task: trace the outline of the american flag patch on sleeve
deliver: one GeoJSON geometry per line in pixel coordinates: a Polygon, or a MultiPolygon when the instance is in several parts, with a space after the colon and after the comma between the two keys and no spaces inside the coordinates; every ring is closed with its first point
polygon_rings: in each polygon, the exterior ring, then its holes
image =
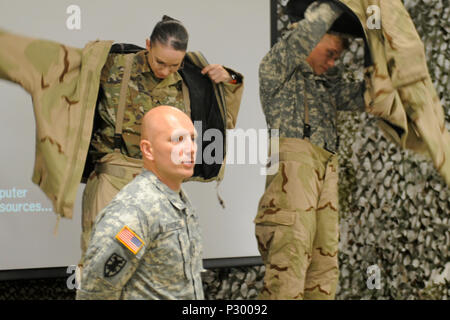
{"type": "Polygon", "coordinates": [[[135,254],[137,254],[144,244],[143,240],[136,235],[131,229],[126,226],[124,226],[121,230],[115,237],[132,252],[135,254]]]}

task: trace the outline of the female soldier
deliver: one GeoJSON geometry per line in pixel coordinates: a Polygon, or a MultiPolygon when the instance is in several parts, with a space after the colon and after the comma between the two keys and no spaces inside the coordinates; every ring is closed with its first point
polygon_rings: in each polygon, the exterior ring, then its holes
{"type": "MultiPolygon", "coordinates": [[[[82,214],[82,246],[83,255],[87,246],[92,226],[98,213],[115,195],[118,191],[140,173],[142,167],[140,147],[139,146],[141,121],[145,113],[156,106],[165,105],[174,106],[189,115],[192,120],[207,121],[204,110],[220,113],[220,99],[207,99],[198,97],[198,89],[195,95],[190,93],[194,86],[201,89],[209,97],[214,96],[211,81],[223,91],[226,104],[226,128],[234,128],[243,90],[242,76],[235,72],[218,64],[207,65],[202,55],[191,53],[186,57],[188,34],[182,23],[165,15],[156,25],[149,39],[146,40],[146,50],[140,50],[135,54],[123,53],[124,44],[118,51],[122,53],[110,53],[101,73],[99,99],[97,109],[97,123],[94,131],[89,154],[95,165],[95,169],[91,172],[83,195],[82,214]],[[192,62],[189,69],[183,70],[184,63],[192,62]],[[202,84],[207,74],[210,80],[202,84]],[[118,109],[122,98],[123,110],[118,109]],[[129,69],[126,77],[127,62],[129,60],[129,69]],[[129,77],[128,85],[123,81],[129,77]],[[120,90],[124,90],[123,97],[120,90]]],[[[215,170],[216,174],[203,175],[197,174],[201,178],[208,181],[216,177],[219,170],[215,170]]],[[[117,51],[113,46],[112,52],[117,51]]],[[[218,125],[210,124],[213,128],[218,125]]]]}

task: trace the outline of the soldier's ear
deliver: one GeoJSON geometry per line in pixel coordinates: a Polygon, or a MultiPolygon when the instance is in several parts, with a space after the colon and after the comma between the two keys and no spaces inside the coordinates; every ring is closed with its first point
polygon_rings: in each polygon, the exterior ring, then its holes
{"type": "Polygon", "coordinates": [[[149,51],[151,47],[151,44],[150,39],[146,39],[146,49],[149,51]]]}
{"type": "Polygon", "coordinates": [[[144,139],[140,141],[140,147],[142,155],[142,157],[153,161],[154,159],[153,151],[151,143],[147,140],[144,139]]]}

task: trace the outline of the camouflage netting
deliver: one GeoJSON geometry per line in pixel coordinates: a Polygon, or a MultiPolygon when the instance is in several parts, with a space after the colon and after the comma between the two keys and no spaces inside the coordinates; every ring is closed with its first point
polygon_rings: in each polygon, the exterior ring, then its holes
{"type": "MultiPolygon", "coordinates": [[[[339,130],[341,138],[340,155],[340,172],[341,236],[339,256],[341,275],[336,299],[450,299],[449,269],[444,274],[444,267],[450,267],[448,251],[450,244],[449,215],[450,211],[450,191],[433,167],[430,161],[406,151],[401,151],[394,144],[387,140],[375,124],[374,118],[366,114],[340,113],[339,118],[339,130]],[[367,267],[377,265],[381,273],[381,288],[370,290],[367,286],[367,267]],[[447,280],[442,280],[446,274],[447,280]]],[[[447,128],[450,129],[450,98],[449,81],[450,59],[449,51],[450,31],[450,5],[448,0],[404,0],[405,4],[425,45],[430,73],[444,109],[447,128]]],[[[208,270],[204,275],[205,298],[210,299],[255,299],[262,287],[264,266],[208,270]]],[[[10,281],[0,282],[0,299],[73,299],[75,293],[67,289],[65,279],[52,280],[10,281]]],[[[362,79],[363,49],[361,41],[355,40],[341,61],[348,70],[346,77],[350,79],[362,79]]],[[[282,10],[288,0],[278,0],[278,29],[280,33],[286,28],[288,21],[282,10]]]]}
{"type": "MultiPolygon", "coordinates": [[[[448,299],[450,295],[450,278],[447,270],[447,280],[438,284],[433,284],[450,264],[448,252],[450,245],[449,215],[450,211],[450,190],[428,160],[407,151],[402,151],[392,142],[388,141],[376,125],[374,117],[367,114],[343,112],[339,114],[340,154],[340,183],[339,187],[341,211],[341,236],[339,257],[341,273],[340,283],[337,294],[337,299],[448,299]],[[377,264],[381,275],[381,289],[368,289],[366,281],[369,277],[367,267],[377,264]]],[[[450,59],[448,44],[450,39],[450,8],[447,0],[404,0],[405,4],[425,45],[429,70],[446,116],[446,126],[450,128],[450,103],[449,81],[450,59]]],[[[354,40],[341,61],[347,71],[346,79],[362,79],[363,53],[362,40],[354,40]]],[[[281,34],[289,22],[281,9],[288,1],[278,0],[278,30],[281,34]]]]}

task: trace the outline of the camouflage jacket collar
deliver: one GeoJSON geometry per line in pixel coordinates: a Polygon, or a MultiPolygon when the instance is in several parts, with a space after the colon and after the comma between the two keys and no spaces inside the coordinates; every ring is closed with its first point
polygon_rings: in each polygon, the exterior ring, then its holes
{"type": "Polygon", "coordinates": [[[155,185],[157,189],[161,191],[167,198],[171,203],[171,204],[179,210],[182,211],[190,204],[186,195],[182,189],[178,192],[172,190],[165,184],[160,180],[158,178],[153,172],[148,170],[144,168],[142,174],[149,180],[151,184],[155,185]]]}
{"type": "Polygon", "coordinates": [[[326,75],[316,75],[313,71],[312,67],[305,61],[303,61],[299,64],[298,69],[304,78],[309,80],[316,81],[324,81],[324,82],[328,81],[328,79],[326,75]]]}
{"type": "Polygon", "coordinates": [[[303,61],[298,67],[298,69],[301,73],[304,78],[310,80],[314,81],[327,82],[334,82],[341,78],[342,76],[342,72],[340,68],[336,66],[331,68],[325,73],[321,75],[318,75],[314,73],[312,67],[305,61],[303,61]]]}
{"type": "Polygon", "coordinates": [[[148,51],[144,50],[137,52],[135,58],[135,72],[138,73],[144,73],[151,72],[151,70],[148,61],[148,51]]]}
{"type": "Polygon", "coordinates": [[[148,62],[148,50],[143,50],[136,53],[135,61],[134,70],[136,74],[140,74],[149,73],[153,79],[157,84],[156,88],[161,87],[167,87],[175,84],[183,80],[178,72],[174,72],[166,78],[162,80],[157,78],[152,71],[148,62]]]}

